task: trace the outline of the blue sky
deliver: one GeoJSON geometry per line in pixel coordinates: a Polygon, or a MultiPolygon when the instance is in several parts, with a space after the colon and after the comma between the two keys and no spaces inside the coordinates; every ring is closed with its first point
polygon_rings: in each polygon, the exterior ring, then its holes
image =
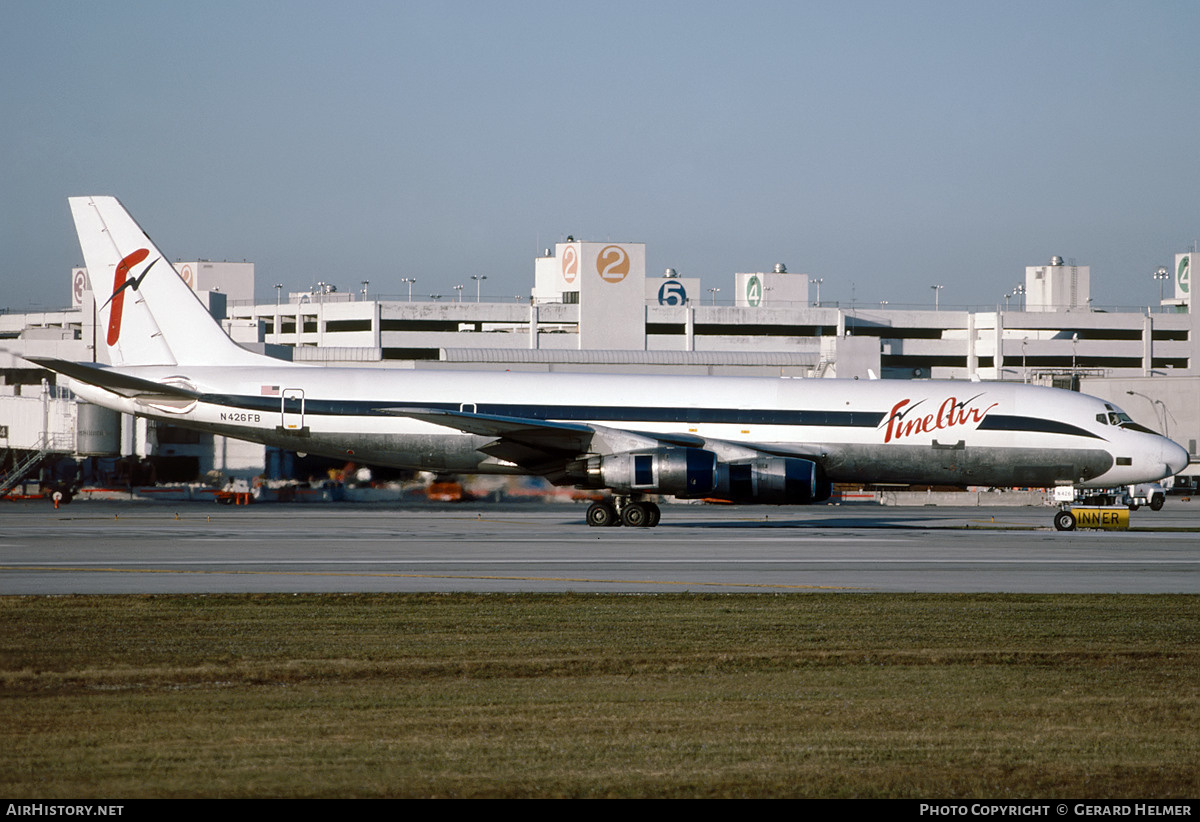
{"type": "Polygon", "coordinates": [[[406,293],[400,277],[417,277],[416,293],[442,292],[485,273],[485,296],[528,295],[536,252],[566,238],[645,242],[650,276],[669,266],[732,294],[733,272],[769,270],[776,261],[824,280],[822,300],[931,304],[930,284],[943,282],[942,304],[995,305],[1023,277],[1023,268],[1060,255],[1091,266],[1097,304],[1146,305],[1159,297],[1150,273],[1200,237],[1200,2],[519,2],[163,2],[0,0],[0,309],[69,304],[69,267],[81,263],[65,198],[81,193],[118,196],[170,257],[255,261],[261,297],[273,300],[272,282],[296,291],[321,280],[386,294],[406,293]]]}

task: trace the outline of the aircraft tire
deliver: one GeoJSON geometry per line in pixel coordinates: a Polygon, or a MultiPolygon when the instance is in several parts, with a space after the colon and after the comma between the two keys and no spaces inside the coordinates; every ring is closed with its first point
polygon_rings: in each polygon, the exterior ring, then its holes
{"type": "Polygon", "coordinates": [[[615,510],[611,504],[604,502],[595,502],[590,505],[586,514],[586,521],[589,526],[596,527],[607,527],[615,524],[619,524],[615,510]]]}
{"type": "Polygon", "coordinates": [[[1061,531],[1071,531],[1075,530],[1076,524],[1076,520],[1072,512],[1068,511],[1059,511],[1054,518],[1054,525],[1056,530],[1061,531]]]}
{"type": "Polygon", "coordinates": [[[647,527],[656,527],[659,523],[661,519],[661,510],[657,504],[649,502],[645,503],[649,516],[647,527]]]}
{"type": "Polygon", "coordinates": [[[651,514],[646,505],[646,504],[638,502],[629,502],[623,508],[621,514],[621,521],[624,526],[631,527],[650,527],[651,514]]]}

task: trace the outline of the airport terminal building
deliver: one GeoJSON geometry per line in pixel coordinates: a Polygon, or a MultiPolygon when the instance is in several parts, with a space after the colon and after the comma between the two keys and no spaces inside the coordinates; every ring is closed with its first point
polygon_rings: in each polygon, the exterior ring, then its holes
{"type": "MultiPolygon", "coordinates": [[[[175,263],[176,270],[238,343],[280,358],[317,365],[347,365],[402,369],[476,369],[781,376],[795,378],[975,379],[1029,382],[1073,388],[1108,399],[1188,449],[1195,474],[1200,431],[1200,343],[1190,301],[1190,253],[1176,255],[1172,295],[1141,307],[1112,307],[1092,298],[1089,267],[1067,264],[1060,258],[1025,268],[1023,280],[1001,304],[980,311],[939,306],[936,287],[929,307],[820,301],[821,278],[790,272],[782,263],[769,272],[735,273],[721,288],[704,288],[698,278],[646,275],[644,243],[594,243],[568,238],[534,260],[534,283],[530,293],[500,300],[483,296],[485,276],[467,276],[438,293],[416,278],[402,280],[406,293],[385,297],[321,282],[309,290],[256,302],[254,264],[200,261],[175,263]]],[[[80,403],[54,384],[54,375],[20,358],[24,354],[78,361],[94,360],[95,300],[84,268],[71,271],[72,307],[63,310],[0,316],[0,453],[9,476],[38,454],[120,462],[126,479],[183,481],[211,474],[245,477],[280,473],[287,461],[273,449],[130,418],[80,403]]]]}

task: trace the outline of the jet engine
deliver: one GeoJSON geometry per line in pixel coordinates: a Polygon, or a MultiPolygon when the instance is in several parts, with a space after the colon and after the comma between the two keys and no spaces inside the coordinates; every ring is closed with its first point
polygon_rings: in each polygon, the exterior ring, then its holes
{"type": "Polygon", "coordinates": [[[830,495],[830,485],[815,462],[801,458],[767,457],[735,463],[721,463],[715,453],[704,449],[680,447],[665,447],[586,459],[586,485],[595,488],[608,488],[619,494],[644,493],[670,495],[682,498],[714,498],[739,503],[778,504],[805,504],[826,500],[830,495]]]}
{"type": "Polygon", "coordinates": [[[799,458],[765,457],[746,462],[723,463],[718,466],[716,487],[709,496],[738,503],[781,504],[807,504],[828,499],[831,491],[830,485],[815,462],[799,458]]]}
{"type": "Polygon", "coordinates": [[[630,452],[587,459],[588,486],[609,488],[618,493],[647,493],[691,497],[704,497],[711,493],[717,484],[718,464],[716,453],[702,449],[679,447],[664,447],[641,452],[630,452]]]}

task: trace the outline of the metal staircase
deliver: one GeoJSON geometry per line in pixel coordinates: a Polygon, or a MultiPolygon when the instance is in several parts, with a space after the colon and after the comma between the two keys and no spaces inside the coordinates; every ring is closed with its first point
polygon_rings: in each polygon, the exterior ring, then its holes
{"type": "Polygon", "coordinates": [[[4,496],[24,480],[27,475],[50,453],[54,450],[51,446],[51,439],[44,434],[37,442],[28,456],[17,463],[4,481],[0,483],[0,497],[4,496]]]}
{"type": "MultiPolygon", "coordinates": [[[[0,479],[0,499],[24,481],[42,464],[45,458],[52,454],[68,455],[74,453],[76,437],[76,404],[73,396],[68,390],[44,383],[40,398],[13,397],[9,400],[14,403],[25,402],[41,405],[41,434],[29,445],[30,440],[11,431],[4,434],[11,436],[3,455],[5,461],[12,455],[13,469],[0,479]]],[[[26,437],[32,434],[27,425],[24,429],[26,437]]]]}
{"type": "Polygon", "coordinates": [[[59,433],[43,433],[26,457],[16,462],[13,469],[0,483],[0,499],[23,481],[38,467],[46,456],[53,453],[70,453],[72,436],[59,433]]]}

